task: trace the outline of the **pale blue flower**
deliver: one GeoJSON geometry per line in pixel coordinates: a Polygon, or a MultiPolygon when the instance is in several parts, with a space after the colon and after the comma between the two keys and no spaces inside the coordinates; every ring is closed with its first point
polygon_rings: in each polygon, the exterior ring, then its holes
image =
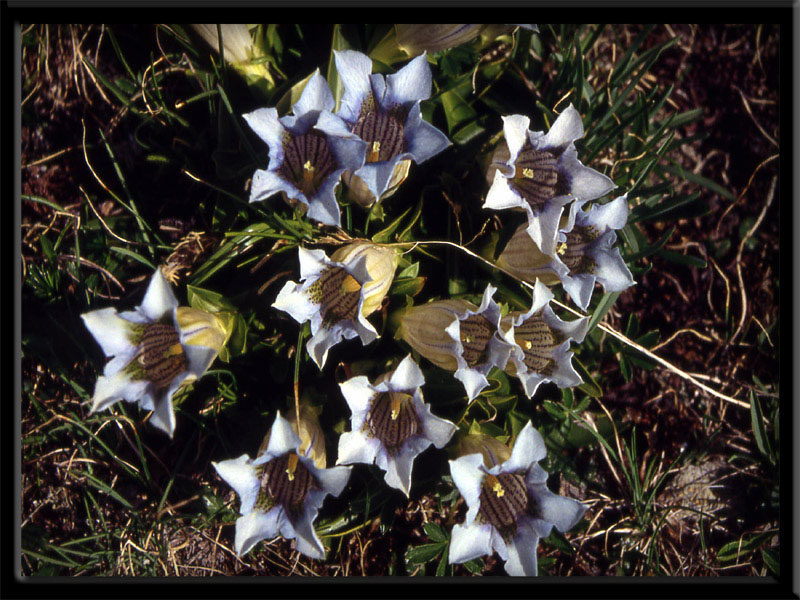
{"type": "Polygon", "coordinates": [[[156,269],[141,305],[132,310],[119,313],[113,307],[92,311],[81,315],[85,325],[100,345],[105,355],[113,358],[105,366],[103,375],[98,378],[92,399],[91,414],[104,410],[121,400],[138,403],[142,409],[153,411],[149,421],[172,437],[176,425],[172,397],[182,385],[202,376],[217,354],[219,348],[212,348],[192,343],[192,338],[204,334],[207,328],[194,322],[187,328],[182,327],[177,315],[178,303],[160,269],[156,269]]]}
{"type": "Polygon", "coordinates": [[[364,164],[366,144],[350,131],[344,122],[330,112],[334,107],[334,100],[328,85],[317,69],[306,85],[299,100],[293,107],[293,115],[279,118],[275,108],[262,108],[243,116],[252,129],[269,147],[269,162],[267,170],[257,170],[252,179],[250,202],[265,200],[280,192],[308,207],[307,217],[327,225],[340,226],[341,222],[335,191],[343,172],[357,170],[364,164]]]}
{"type": "Polygon", "coordinates": [[[338,262],[329,259],[322,250],[310,250],[298,247],[301,283],[288,281],[281,290],[272,306],[290,314],[299,324],[309,321],[312,337],[307,344],[308,353],[320,368],[324,367],[329,349],[343,339],[351,339],[358,336],[365,345],[377,339],[378,333],[365,317],[363,307],[366,297],[367,286],[372,280],[367,267],[368,257],[365,253],[354,253],[352,261],[338,262]]]}
{"type": "Polygon", "coordinates": [[[373,384],[364,376],[354,377],[340,384],[341,390],[352,412],[351,421],[351,431],[343,434],[339,439],[337,464],[373,463],[385,471],[385,480],[388,485],[400,490],[408,496],[410,488],[413,463],[417,456],[431,445],[441,448],[448,442],[456,430],[455,424],[431,414],[430,407],[423,399],[421,388],[424,383],[424,376],[409,354],[394,371],[373,384]]]}
{"type": "Polygon", "coordinates": [[[390,185],[395,167],[401,161],[410,159],[417,163],[422,163],[446,148],[450,143],[445,134],[422,119],[419,103],[431,95],[432,75],[425,55],[415,58],[396,73],[385,76],[372,73],[372,60],[358,51],[334,51],[336,65],[344,90],[338,115],[345,121],[352,132],[367,142],[366,163],[354,171],[378,201],[390,185]]]}
{"type": "Polygon", "coordinates": [[[546,457],[546,447],[540,434],[529,422],[518,435],[510,458],[501,464],[487,467],[481,454],[470,454],[449,462],[453,480],[468,506],[465,522],[453,527],[449,550],[449,563],[462,563],[496,551],[505,564],[506,573],[513,576],[533,576],[537,574],[537,548],[539,539],[548,536],[554,525],[561,533],[571,529],[584,515],[586,507],[578,501],[557,495],[547,489],[546,482],[548,475],[537,463],[546,457]]]}
{"type": "Polygon", "coordinates": [[[308,446],[305,453],[300,450],[301,441],[289,423],[278,413],[274,422],[266,451],[253,460],[246,454],[234,459],[212,463],[218,473],[238,494],[241,501],[240,512],[242,516],[236,522],[235,549],[238,556],[248,553],[261,540],[274,538],[280,535],[286,539],[295,539],[295,550],[314,559],[324,559],[325,551],[312,525],[327,494],[338,496],[346,485],[350,475],[351,467],[318,468],[309,456],[312,446],[308,446]]]}
{"type": "Polygon", "coordinates": [[[573,354],[569,349],[571,341],[582,342],[588,329],[589,316],[572,321],[564,321],[557,317],[549,305],[554,294],[541,282],[537,281],[534,287],[532,306],[526,313],[512,312],[501,320],[500,331],[505,341],[512,346],[506,370],[519,378],[528,397],[532,397],[539,385],[545,382],[554,382],[561,388],[571,387],[582,384],[582,380],[573,367],[571,361],[573,354]]]}
{"type": "Polygon", "coordinates": [[[574,142],[585,134],[579,112],[571,105],[560,114],[547,133],[529,130],[530,118],[520,115],[504,116],[504,134],[510,156],[504,163],[494,165],[497,170],[483,206],[497,210],[513,208],[525,210],[528,218],[527,232],[544,254],[553,254],[556,234],[564,206],[573,200],[581,204],[604,195],[616,186],[608,177],[584,165],[578,160],[574,142]]]}

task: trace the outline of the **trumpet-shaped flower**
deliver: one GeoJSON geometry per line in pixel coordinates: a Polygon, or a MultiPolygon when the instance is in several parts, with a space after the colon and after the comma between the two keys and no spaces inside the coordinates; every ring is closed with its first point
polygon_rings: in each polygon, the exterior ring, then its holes
{"type": "Polygon", "coordinates": [[[308,342],[307,349],[312,358],[321,369],[325,364],[329,348],[343,339],[350,339],[359,336],[364,346],[378,338],[378,333],[366,318],[368,312],[378,308],[393,278],[397,257],[393,250],[382,248],[370,243],[344,246],[337,256],[341,261],[329,259],[322,250],[299,249],[301,283],[287,282],[279,293],[273,307],[288,313],[299,323],[310,321],[312,337],[308,342]]]}
{"type": "Polygon", "coordinates": [[[327,83],[317,69],[310,78],[293,110],[293,115],[279,118],[275,108],[262,108],[243,116],[252,129],[269,147],[269,164],[267,170],[257,170],[253,177],[250,196],[251,202],[264,200],[280,192],[307,207],[307,216],[326,225],[340,226],[341,219],[334,192],[343,172],[357,170],[364,164],[366,143],[350,132],[346,124],[330,112],[334,107],[334,100],[327,83]]]}
{"type": "Polygon", "coordinates": [[[606,176],[584,165],[578,160],[574,142],[585,134],[579,112],[571,105],[561,113],[547,133],[528,130],[530,123],[529,117],[518,115],[504,117],[504,135],[509,151],[508,160],[496,166],[497,170],[483,206],[497,210],[513,208],[523,209],[528,217],[527,232],[545,254],[553,254],[558,225],[564,206],[573,200],[581,204],[604,195],[614,188],[613,182],[606,176]]]}
{"type": "MultiPolygon", "coordinates": [[[[243,556],[259,541],[281,536],[287,539],[295,539],[295,547],[298,552],[315,559],[324,559],[324,549],[312,525],[327,494],[338,496],[344,488],[349,478],[351,467],[318,468],[307,454],[300,450],[301,441],[287,420],[278,413],[272,427],[266,451],[253,460],[246,454],[234,459],[212,463],[220,476],[236,491],[241,501],[240,512],[242,516],[236,521],[235,548],[237,555],[243,556]]],[[[306,452],[311,452],[311,446],[307,446],[306,452]]]]}
{"type": "Polygon", "coordinates": [[[539,385],[544,382],[554,382],[561,388],[579,385],[583,381],[571,365],[572,353],[569,349],[571,340],[579,343],[583,341],[588,328],[589,317],[585,317],[569,322],[563,321],[554,314],[549,304],[554,294],[542,283],[537,281],[534,287],[533,299],[531,309],[525,313],[513,312],[501,320],[500,329],[505,341],[512,346],[506,370],[520,379],[527,397],[532,397],[539,385]]]}
{"type": "Polygon", "coordinates": [[[112,307],[82,314],[84,324],[100,345],[105,355],[113,358],[105,366],[103,375],[98,378],[92,399],[91,414],[103,410],[122,400],[138,403],[143,409],[153,411],[149,422],[172,437],[175,426],[175,419],[172,397],[182,385],[202,376],[221,349],[226,337],[214,315],[178,306],[176,299],[161,271],[157,269],[151,280],[142,303],[132,311],[118,312],[112,307]]]}
{"type": "Polygon", "coordinates": [[[532,283],[538,279],[550,284],[559,281],[576,304],[584,310],[588,307],[595,283],[600,283],[607,292],[623,291],[635,283],[629,270],[616,247],[616,230],[621,229],[627,221],[628,208],[626,196],[624,195],[603,205],[594,205],[584,212],[576,203],[572,206],[563,228],[559,230],[555,252],[551,255],[543,254],[522,227],[515,233],[498,259],[497,264],[514,275],[532,283]]]}
{"type": "Polygon", "coordinates": [[[408,309],[401,319],[399,334],[412,348],[441,368],[455,372],[455,377],[464,384],[469,400],[474,399],[489,383],[486,376],[492,367],[504,368],[512,348],[498,333],[500,310],[492,298],[496,288],[488,284],[479,307],[463,299],[440,300],[408,309]]]}
{"type": "Polygon", "coordinates": [[[546,482],[548,474],[537,463],[546,456],[545,444],[540,434],[529,422],[519,434],[509,459],[502,463],[487,467],[481,454],[472,454],[450,461],[450,469],[453,480],[468,506],[465,522],[454,526],[449,549],[449,563],[462,563],[496,551],[505,563],[505,571],[511,576],[533,576],[537,574],[537,548],[539,539],[548,536],[554,525],[561,533],[571,529],[584,515],[586,507],[578,501],[557,495],[547,489],[546,482]]]}
{"type": "Polygon", "coordinates": [[[343,434],[339,439],[337,464],[374,463],[386,472],[385,480],[388,485],[409,494],[413,463],[417,455],[432,445],[441,448],[449,441],[456,429],[455,425],[432,414],[429,405],[425,403],[420,389],[424,382],[423,374],[409,354],[395,370],[372,385],[364,375],[352,378],[339,385],[352,412],[351,421],[351,431],[343,434]]]}
{"type": "Polygon", "coordinates": [[[387,76],[372,74],[372,61],[366,54],[349,51],[335,51],[335,63],[344,88],[338,115],[345,121],[352,132],[367,143],[366,162],[362,167],[353,170],[376,200],[380,200],[389,188],[398,185],[395,171],[398,164],[405,160],[421,163],[445,149],[450,143],[446,135],[422,119],[419,103],[431,95],[432,75],[425,55],[415,58],[396,73],[387,76]]]}

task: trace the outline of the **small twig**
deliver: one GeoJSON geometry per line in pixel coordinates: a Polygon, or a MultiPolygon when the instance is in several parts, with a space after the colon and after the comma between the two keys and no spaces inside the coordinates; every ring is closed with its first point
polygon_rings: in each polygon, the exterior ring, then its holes
{"type": "Polygon", "coordinates": [[[689,328],[685,328],[677,331],[672,334],[668,339],[653,347],[652,350],[654,352],[663,347],[667,345],[672,341],[679,335],[683,333],[691,333],[702,340],[710,343],[714,341],[713,338],[708,337],[701,334],[693,329],[689,328]]]}
{"type": "Polygon", "coordinates": [[[750,229],[742,239],[740,243],[736,258],[736,264],[742,303],[742,310],[738,327],[730,339],[731,344],[741,332],[744,326],[747,309],[747,298],[741,266],[741,260],[744,248],[747,241],[754,233],[761,224],[768,209],[771,205],[774,198],[777,180],[777,176],[773,176],[767,199],[756,221],[750,229]]]}
{"type": "Polygon", "coordinates": [[[738,91],[740,95],[746,111],[751,118],[751,119],[758,129],[767,140],[775,146],[779,147],[778,142],[771,136],[765,130],[756,119],[752,112],[746,97],[742,90],[737,86],[732,86],[738,91]]]}

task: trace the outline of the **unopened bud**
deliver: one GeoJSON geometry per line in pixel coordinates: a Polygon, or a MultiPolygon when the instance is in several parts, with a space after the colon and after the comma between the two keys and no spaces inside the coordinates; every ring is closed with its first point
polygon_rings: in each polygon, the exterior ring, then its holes
{"type": "Polygon", "coordinates": [[[384,298],[390,289],[399,260],[399,255],[393,248],[385,247],[366,241],[358,241],[346,245],[335,251],[331,256],[332,261],[350,265],[362,257],[366,257],[366,267],[370,280],[363,284],[363,296],[362,315],[366,317],[380,308],[384,298]]]}

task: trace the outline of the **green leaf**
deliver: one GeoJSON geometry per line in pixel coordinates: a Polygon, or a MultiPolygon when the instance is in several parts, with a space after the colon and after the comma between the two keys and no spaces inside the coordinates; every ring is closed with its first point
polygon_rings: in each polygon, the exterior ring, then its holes
{"type": "Polygon", "coordinates": [[[447,535],[438,524],[431,522],[423,524],[423,528],[426,534],[433,542],[442,543],[447,541],[447,535]]]}
{"type": "Polygon", "coordinates": [[[578,388],[591,397],[599,398],[603,396],[603,391],[601,387],[592,376],[588,370],[577,358],[573,356],[573,363],[576,370],[583,380],[583,383],[578,386],[578,388]]]}
{"type": "Polygon", "coordinates": [[[733,201],[736,199],[735,195],[721,185],[712,180],[684,169],[677,165],[673,166],[667,165],[660,165],[655,169],[661,170],[665,172],[702,186],[717,193],[727,199],[733,201]]]}
{"type": "Polygon", "coordinates": [[[448,133],[452,134],[457,127],[467,121],[475,118],[477,114],[475,110],[466,102],[459,92],[464,86],[459,86],[442,93],[440,97],[442,106],[445,112],[448,128],[448,133]]]}
{"type": "Polygon", "coordinates": [[[704,269],[708,266],[705,260],[690,255],[686,255],[664,249],[660,249],[656,254],[657,256],[674,263],[704,269]]]}
{"type": "Polygon", "coordinates": [[[590,319],[588,327],[588,332],[591,332],[597,324],[601,321],[617,300],[621,292],[606,292],[598,304],[590,319]]]}
{"type": "Polygon", "coordinates": [[[759,400],[751,389],[750,397],[751,424],[757,446],[760,452],[772,462],[772,450],[770,446],[763,420],[763,415],[759,400]]]}
{"type": "Polygon", "coordinates": [[[413,564],[424,564],[429,562],[439,555],[446,546],[444,543],[433,543],[409,548],[406,554],[406,562],[413,564]]]}
{"type": "Polygon", "coordinates": [[[389,293],[391,295],[406,295],[413,298],[422,291],[423,288],[426,281],[426,277],[415,277],[413,278],[396,278],[392,284],[389,293]]]}
{"type": "Polygon", "coordinates": [[[779,559],[772,550],[762,549],[761,554],[764,561],[767,566],[776,576],[780,576],[780,564],[779,559]]]}
{"type": "Polygon", "coordinates": [[[110,246],[109,249],[114,252],[118,253],[133,259],[147,266],[150,270],[155,270],[156,266],[152,262],[135,252],[123,247],[110,246]]]}
{"type": "Polygon", "coordinates": [[[334,50],[338,51],[352,49],[342,32],[342,25],[336,24],[333,31],[332,43],[327,72],[327,79],[334,97],[336,110],[339,110],[340,102],[344,89],[344,87],[336,68],[334,50]]]}

